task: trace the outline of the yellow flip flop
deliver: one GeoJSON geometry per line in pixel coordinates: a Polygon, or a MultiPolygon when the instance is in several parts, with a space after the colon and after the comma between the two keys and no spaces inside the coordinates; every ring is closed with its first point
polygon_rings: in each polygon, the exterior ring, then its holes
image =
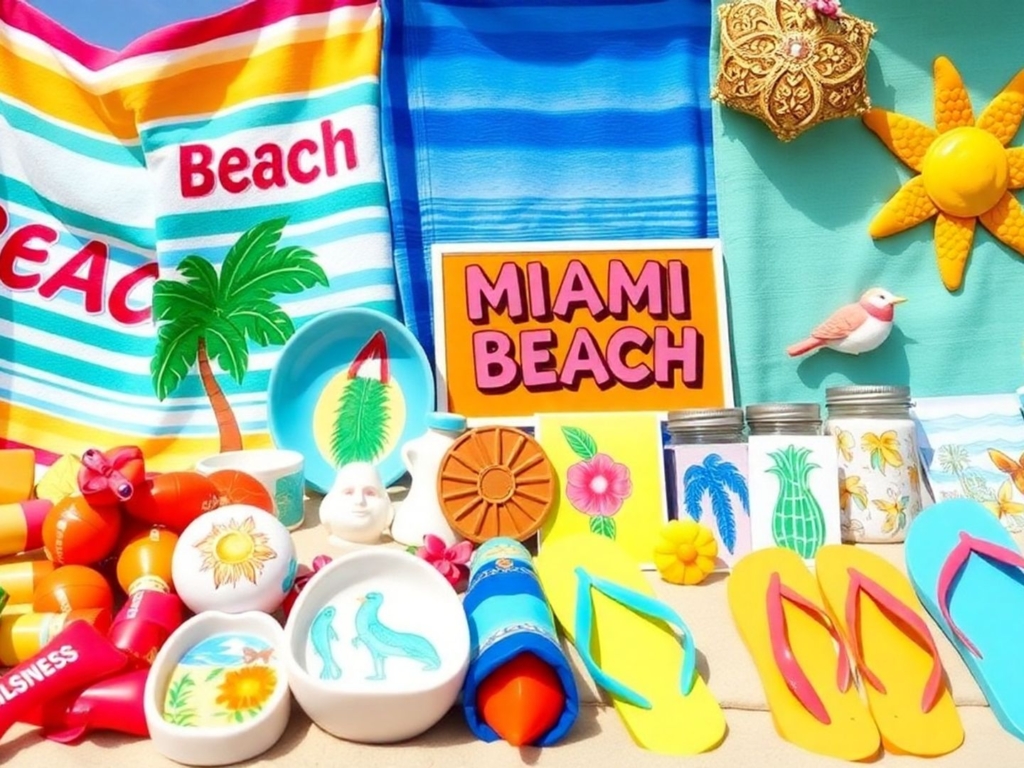
{"type": "Polygon", "coordinates": [[[673,609],[655,598],[653,589],[632,557],[609,539],[588,533],[563,538],[543,546],[535,562],[537,573],[554,614],[597,684],[610,694],[616,710],[636,744],[655,753],[674,755],[692,755],[711,750],[723,741],[727,727],[722,709],[696,671],[696,650],[692,634],[673,609]]]}
{"type": "Polygon", "coordinates": [[[937,650],[912,585],[898,569],[880,557],[860,548],[847,545],[829,545],[819,549],[816,556],[816,577],[830,614],[846,639],[853,663],[857,666],[871,712],[880,732],[883,744],[890,752],[930,757],[943,755],[958,749],[964,741],[963,727],[944,676],[937,650]]]}
{"type": "Polygon", "coordinates": [[[735,565],[727,583],[728,599],[735,624],[757,668],[777,732],[784,739],[811,752],[852,761],[874,758],[880,747],[879,731],[853,683],[850,661],[838,630],[821,602],[817,582],[799,555],[785,548],[771,548],[752,552],[735,565]]]}

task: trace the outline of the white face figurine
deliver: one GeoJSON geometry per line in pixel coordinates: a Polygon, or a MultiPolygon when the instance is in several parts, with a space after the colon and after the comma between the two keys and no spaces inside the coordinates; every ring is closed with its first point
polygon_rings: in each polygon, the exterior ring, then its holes
{"type": "Polygon", "coordinates": [[[383,533],[392,522],[393,508],[376,468],[371,464],[363,462],[352,462],[340,468],[332,487],[321,503],[320,512],[321,524],[326,527],[332,539],[359,544],[378,544],[383,533]]]}

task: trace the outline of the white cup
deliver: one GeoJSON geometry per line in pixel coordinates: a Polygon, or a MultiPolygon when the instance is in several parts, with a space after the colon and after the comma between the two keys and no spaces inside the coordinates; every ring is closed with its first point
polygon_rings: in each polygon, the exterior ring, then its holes
{"type": "Polygon", "coordinates": [[[248,450],[220,453],[197,462],[196,471],[206,476],[220,470],[231,469],[243,472],[257,479],[269,493],[274,503],[274,510],[278,520],[290,530],[301,527],[304,520],[304,458],[302,454],[289,450],[266,449],[262,450],[248,450]]]}

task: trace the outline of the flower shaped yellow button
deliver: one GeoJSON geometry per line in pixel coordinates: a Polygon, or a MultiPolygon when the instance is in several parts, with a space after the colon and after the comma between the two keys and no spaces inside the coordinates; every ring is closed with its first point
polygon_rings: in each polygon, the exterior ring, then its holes
{"type": "Polygon", "coordinates": [[[692,520],[676,520],[668,523],[662,530],[654,550],[654,563],[663,579],[670,583],[684,585],[695,585],[703,581],[715,568],[715,561],[718,551],[718,544],[711,531],[706,527],[692,520]]]}

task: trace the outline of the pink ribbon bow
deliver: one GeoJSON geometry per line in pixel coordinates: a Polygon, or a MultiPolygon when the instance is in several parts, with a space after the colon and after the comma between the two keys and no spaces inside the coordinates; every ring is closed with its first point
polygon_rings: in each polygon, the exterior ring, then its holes
{"type": "Polygon", "coordinates": [[[131,498],[134,492],[134,485],[121,471],[130,461],[143,461],[143,455],[140,449],[133,445],[112,450],[105,454],[96,449],[89,449],[84,452],[81,461],[82,466],[78,475],[79,488],[83,495],[97,495],[109,490],[118,501],[125,501],[131,498]]]}

